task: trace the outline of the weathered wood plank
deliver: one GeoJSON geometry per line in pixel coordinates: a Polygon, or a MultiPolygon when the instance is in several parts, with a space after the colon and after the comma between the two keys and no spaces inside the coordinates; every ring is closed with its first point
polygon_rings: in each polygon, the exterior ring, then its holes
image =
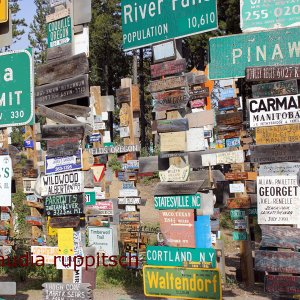
{"type": "Polygon", "coordinates": [[[157,131],[158,133],[177,132],[182,131],[186,131],[189,129],[188,120],[186,119],[174,119],[172,120],[158,120],[157,123],[157,131]]]}
{"type": "Polygon", "coordinates": [[[70,15],[70,10],[69,8],[65,8],[65,9],[60,10],[54,13],[47,15],[46,16],[46,23],[49,23],[54,21],[57,20],[61,19],[70,15]]]}
{"type": "Polygon", "coordinates": [[[154,195],[159,196],[176,195],[195,194],[201,189],[204,182],[204,180],[197,180],[199,181],[179,182],[174,182],[170,183],[164,182],[158,183],[155,189],[154,194],[154,195]]]}
{"type": "Polygon", "coordinates": [[[186,68],[186,60],[184,59],[178,59],[180,60],[175,60],[161,63],[153,65],[151,65],[151,77],[153,78],[167,75],[171,75],[183,72],[186,68]]]}
{"type": "Polygon", "coordinates": [[[157,172],[159,171],[158,164],[158,156],[152,156],[150,157],[140,157],[139,160],[139,173],[144,173],[157,172]]]}
{"type": "Polygon", "coordinates": [[[61,104],[63,105],[59,105],[51,106],[51,109],[55,110],[57,112],[70,116],[78,116],[87,117],[89,114],[92,108],[83,106],[70,104],[61,104]]]}
{"type": "Polygon", "coordinates": [[[129,87],[125,88],[121,88],[116,90],[116,98],[118,103],[130,103],[131,101],[131,91],[129,87]]]}
{"type": "Polygon", "coordinates": [[[186,76],[179,76],[175,77],[170,77],[165,79],[153,81],[150,82],[148,86],[148,91],[151,93],[157,92],[165,90],[178,88],[187,86],[187,81],[186,76]]]}
{"type": "Polygon", "coordinates": [[[195,89],[191,91],[189,91],[190,100],[193,100],[205,97],[208,97],[209,95],[209,88],[205,87],[201,87],[201,88],[195,90],[195,89]]]}
{"type": "Polygon", "coordinates": [[[42,131],[42,135],[43,139],[47,140],[73,137],[75,138],[82,139],[85,134],[85,125],[83,124],[76,124],[74,125],[47,125],[43,126],[42,131]]]}
{"type": "Polygon", "coordinates": [[[187,92],[184,90],[169,90],[169,91],[154,93],[152,95],[154,100],[153,101],[153,111],[155,112],[171,110],[183,108],[185,108],[189,100],[189,96],[187,92]]]}
{"type": "Polygon", "coordinates": [[[35,100],[37,105],[41,104],[42,105],[49,105],[63,102],[82,98],[89,97],[89,90],[88,75],[81,75],[73,78],[60,81],[38,87],[35,88],[35,100]]]}
{"type": "Polygon", "coordinates": [[[243,112],[241,111],[242,112],[237,112],[224,114],[220,114],[216,115],[216,119],[217,125],[232,125],[241,124],[243,121],[243,112]]]}
{"type": "Polygon", "coordinates": [[[208,125],[214,125],[215,123],[215,114],[214,110],[206,110],[206,111],[194,113],[187,114],[186,116],[187,120],[188,118],[189,128],[195,128],[202,127],[208,125]]]}
{"type": "Polygon", "coordinates": [[[280,248],[299,249],[300,247],[300,230],[299,228],[295,228],[284,226],[276,226],[260,225],[260,227],[262,231],[262,236],[261,247],[276,247],[280,248]]]}
{"type": "Polygon", "coordinates": [[[241,197],[237,198],[229,198],[227,201],[227,208],[232,209],[246,208],[250,208],[251,206],[251,199],[248,197],[241,197]]]}
{"type": "Polygon", "coordinates": [[[180,131],[182,132],[177,132],[161,133],[160,136],[160,150],[163,151],[185,151],[186,149],[186,132],[184,131],[180,131]]]}
{"type": "Polygon", "coordinates": [[[67,59],[57,60],[46,64],[42,64],[37,67],[36,73],[37,81],[37,85],[42,85],[62,80],[89,73],[89,65],[88,60],[85,53],[82,53],[77,55],[66,58],[67,59]]]}
{"type": "Polygon", "coordinates": [[[291,295],[300,294],[300,276],[294,276],[274,275],[266,275],[265,278],[265,284],[264,282],[265,287],[265,291],[269,293],[274,293],[278,294],[278,293],[291,295]]]}
{"type": "Polygon", "coordinates": [[[70,217],[52,217],[50,220],[50,226],[53,228],[75,228],[79,226],[80,220],[80,216],[72,216],[70,217]]]}
{"type": "Polygon", "coordinates": [[[64,45],[51,48],[48,48],[47,51],[47,62],[53,61],[53,60],[66,58],[72,56],[72,44],[70,43],[64,45]]]}

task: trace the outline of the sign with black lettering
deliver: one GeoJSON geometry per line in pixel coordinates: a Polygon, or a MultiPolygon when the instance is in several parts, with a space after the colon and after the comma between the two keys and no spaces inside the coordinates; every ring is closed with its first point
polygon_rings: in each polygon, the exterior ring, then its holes
{"type": "Polygon", "coordinates": [[[284,80],[286,81],[282,81],[267,83],[255,85],[252,85],[252,94],[253,98],[266,97],[289,95],[297,94],[298,92],[298,85],[297,80],[284,80]]]}

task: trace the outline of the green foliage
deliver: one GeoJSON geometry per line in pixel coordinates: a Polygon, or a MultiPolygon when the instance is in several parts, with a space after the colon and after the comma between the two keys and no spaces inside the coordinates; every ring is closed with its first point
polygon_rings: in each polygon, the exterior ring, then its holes
{"type": "Polygon", "coordinates": [[[142,183],[140,184],[146,185],[150,185],[155,182],[159,182],[159,174],[160,173],[156,172],[151,176],[147,176],[142,178],[140,182],[142,183]]]}
{"type": "Polygon", "coordinates": [[[122,165],[120,161],[118,161],[117,156],[115,153],[113,156],[112,154],[112,156],[108,162],[108,167],[112,168],[113,171],[122,171],[122,165]]]}
{"type": "Polygon", "coordinates": [[[19,150],[23,148],[24,140],[24,138],[22,132],[22,127],[13,127],[11,135],[12,146],[13,145],[19,149],[19,150]]]}
{"type": "Polygon", "coordinates": [[[20,10],[20,6],[19,2],[22,0],[9,0],[9,7],[11,11],[12,15],[12,26],[14,43],[19,40],[21,39],[25,32],[24,27],[27,27],[27,25],[24,18],[17,18],[17,14],[18,14],[20,10]]]}
{"type": "Polygon", "coordinates": [[[234,225],[232,220],[231,220],[229,211],[222,211],[222,213],[220,215],[220,225],[222,229],[234,229],[234,225]]]}

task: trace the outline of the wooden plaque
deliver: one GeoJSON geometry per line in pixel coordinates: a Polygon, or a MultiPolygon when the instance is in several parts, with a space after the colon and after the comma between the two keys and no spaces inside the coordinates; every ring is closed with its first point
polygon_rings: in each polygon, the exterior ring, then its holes
{"type": "Polygon", "coordinates": [[[79,226],[80,221],[80,217],[78,216],[72,216],[68,217],[51,217],[50,222],[50,226],[53,228],[75,228],[79,226]]]}
{"type": "Polygon", "coordinates": [[[189,100],[189,96],[187,92],[184,90],[171,90],[169,91],[154,93],[152,95],[154,99],[153,102],[153,112],[172,110],[183,108],[185,108],[189,100]]]}
{"type": "Polygon", "coordinates": [[[249,208],[251,207],[251,199],[248,197],[238,197],[240,198],[235,198],[231,199],[231,198],[227,200],[227,207],[230,209],[249,208]]]}
{"type": "Polygon", "coordinates": [[[184,87],[187,85],[187,81],[185,76],[180,76],[176,77],[170,77],[165,79],[153,81],[150,82],[148,86],[148,91],[151,93],[157,92],[165,90],[178,88],[183,87],[184,87]]]}
{"type": "Polygon", "coordinates": [[[151,65],[151,77],[153,78],[167,75],[171,75],[180,73],[186,70],[186,60],[184,59],[178,59],[180,60],[175,60],[161,63],[153,65],[151,65]]]}
{"type": "Polygon", "coordinates": [[[274,275],[265,275],[265,291],[269,293],[276,294],[295,295],[300,294],[300,276],[294,276],[274,275]]]}
{"type": "Polygon", "coordinates": [[[207,111],[203,111],[195,113],[187,114],[186,117],[188,120],[189,124],[189,128],[194,128],[203,127],[207,125],[214,125],[215,123],[215,114],[214,110],[205,110],[207,111]]]}
{"type": "Polygon", "coordinates": [[[232,125],[241,124],[243,121],[243,112],[233,112],[235,113],[218,114],[216,117],[216,119],[217,125],[232,125]]]}
{"type": "Polygon", "coordinates": [[[43,126],[42,131],[42,135],[43,139],[47,140],[56,139],[63,139],[73,137],[71,138],[76,138],[82,140],[85,133],[85,126],[86,125],[82,124],[74,125],[47,125],[43,126]]]}
{"type": "Polygon", "coordinates": [[[131,91],[129,87],[127,88],[121,88],[116,90],[116,98],[119,104],[120,103],[130,103],[131,101],[131,91]]]}
{"type": "Polygon", "coordinates": [[[204,180],[196,180],[198,181],[180,182],[170,182],[172,183],[164,182],[158,183],[155,188],[154,195],[157,196],[179,195],[196,194],[201,188],[204,182],[204,180]]]}
{"type": "Polygon", "coordinates": [[[64,45],[51,48],[48,48],[47,51],[47,61],[49,62],[54,60],[66,58],[72,56],[72,44],[70,43],[64,45]]]}
{"type": "Polygon", "coordinates": [[[184,130],[183,132],[179,132],[171,133],[173,132],[167,133],[162,133],[160,136],[160,150],[163,151],[185,151],[186,147],[186,133],[184,130]]]}
{"type": "Polygon", "coordinates": [[[157,132],[160,133],[174,132],[183,131],[187,131],[189,128],[187,119],[173,119],[169,120],[158,120],[157,123],[157,132]]]}

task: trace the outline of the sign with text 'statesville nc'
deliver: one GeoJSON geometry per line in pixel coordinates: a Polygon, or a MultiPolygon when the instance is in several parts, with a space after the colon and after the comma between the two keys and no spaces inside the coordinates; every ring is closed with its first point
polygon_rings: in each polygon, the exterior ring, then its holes
{"type": "Polygon", "coordinates": [[[160,210],[167,209],[200,209],[201,207],[201,198],[199,194],[194,194],[196,195],[186,195],[166,196],[155,196],[154,198],[155,208],[160,210]]]}
{"type": "Polygon", "coordinates": [[[279,29],[254,33],[239,34],[226,36],[223,37],[211,38],[209,42],[210,55],[209,70],[209,78],[212,80],[227,78],[245,77],[245,71],[246,67],[259,66],[290,65],[299,63],[298,43],[299,39],[299,27],[292,27],[285,29],[279,29]]]}
{"type": "Polygon", "coordinates": [[[204,1],[162,1],[164,0],[150,2],[146,0],[139,1],[138,4],[128,0],[122,1],[122,19],[123,41],[123,46],[125,50],[129,50],[145,46],[162,41],[170,39],[188,36],[217,29],[217,9],[216,0],[204,1]]]}

